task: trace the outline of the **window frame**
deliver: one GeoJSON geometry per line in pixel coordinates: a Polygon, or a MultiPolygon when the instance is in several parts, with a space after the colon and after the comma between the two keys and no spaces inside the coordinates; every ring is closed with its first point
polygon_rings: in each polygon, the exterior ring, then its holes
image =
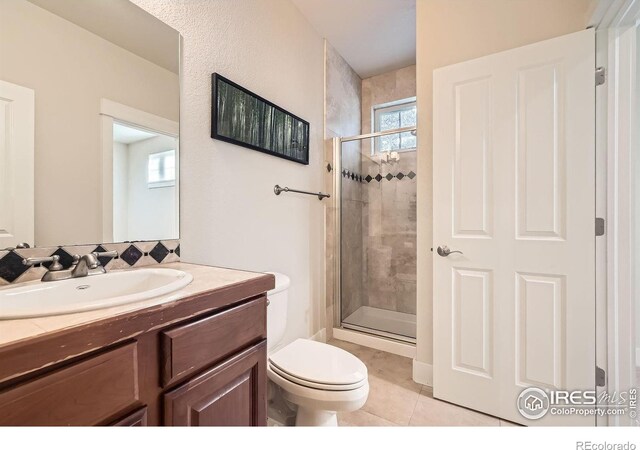
{"type": "Polygon", "coordinates": [[[177,178],[176,161],[176,149],[168,149],[164,150],[155,152],[147,154],[147,188],[152,189],[170,187],[175,187],[177,178]],[[164,180],[153,182],[149,181],[149,165],[152,158],[156,155],[167,154],[172,152],[174,159],[174,164],[173,179],[164,180]]]}
{"type": "MultiPolygon", "coordinates": [[[[371,112],[371,122],[373,126],[373,133],[380,132],[380,117],[382,113],[389,112],[391,111],[400,113],[402,111],[407,110],[415,107],[417,116],[417,96],[407,98],[385,103],[374,105],[371,112]]],[[[387,150],[383,151],[380,150],[380,137],[376,137],[372,139],[372,144],[371,155],[373,155],[387,152],[387,150]]],[[[416,151],[418,145],[408,148],[401,148],[391,151],[403,152],[412,151],[416,151]]]]}

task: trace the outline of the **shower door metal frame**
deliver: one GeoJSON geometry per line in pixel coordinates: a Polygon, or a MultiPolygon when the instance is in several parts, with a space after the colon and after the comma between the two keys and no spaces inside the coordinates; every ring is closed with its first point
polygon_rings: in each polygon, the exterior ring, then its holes
{"type": "Polygon", "coordinates": [[[335,251],[334,264],[335,275],[334,278],[334,326],[337,328],[344,328],[363,333],[404,343],[415,345],[416,339],[390,333],[379,330],[370,329],[363,327],[349,325],[345,327],[342,321],[342,299],[341,294],[342,288],[341,277],[342,279],[341,266],[342,253],[341,236],[342,194],[342,144],[347,142],[362,141],[382,136],[407,132],[417,131],[417,127],[413,126],[378,132],[345,137],[336,137],[332,139],[333,153],[333,168],[334,172],[333,181],[333,189],[334,195],[332,201],[335,213],[334,216],[335,237],[334,246],[335,251]]]}

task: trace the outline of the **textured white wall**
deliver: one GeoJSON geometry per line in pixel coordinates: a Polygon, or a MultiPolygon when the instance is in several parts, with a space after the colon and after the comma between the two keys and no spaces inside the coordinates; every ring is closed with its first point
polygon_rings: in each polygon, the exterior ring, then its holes
{"type": "Polygon", "coordinates": [[[183,34],[183,65],[181,101],[181,248],[183,261],[261,271],[274,270],[288,274],[292,280],[286,340],[313,334],[324,326],[324,292],[323,279],[324,243],[323,204],[314,197],[293,194],[273,195],[274,184],[315,191],[322,189],[323,59],[323,41],[289,0],[135,0],[133,1],[183,34]],[[212,139],[210,135],[211,95],[211,75],[217,72],[310,122],[310,165],[306,166],[212,139]]]}

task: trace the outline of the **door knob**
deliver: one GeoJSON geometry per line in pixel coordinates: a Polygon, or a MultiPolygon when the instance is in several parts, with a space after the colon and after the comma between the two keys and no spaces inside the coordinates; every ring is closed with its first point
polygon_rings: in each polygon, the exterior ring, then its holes
{"type": "Polygon", "coordinates": [[[448,246],[444,245],[446,246],[440,246],[437,248],[437,252],[440,256],[445,257],[449,256],[450,254],[455,253],[464,254],[462,253],[464,252],[455,250],[453,251],[448,248],[448,246]]]}

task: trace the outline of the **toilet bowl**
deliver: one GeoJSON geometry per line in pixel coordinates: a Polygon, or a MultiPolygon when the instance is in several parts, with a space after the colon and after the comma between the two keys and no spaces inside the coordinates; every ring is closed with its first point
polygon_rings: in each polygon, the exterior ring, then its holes
{"type": "Polygon", "coordinates": [[[363,406],[367,399],[369,390],[367,368],[357,357],[346,351],[327,344],[306,339],[299,339],[282,347],[278,347],[285,332],[288,296],[289,278],[282,274],[270,272],[276,277],[276,288],[268,293],[269,300],[267,326],[268,363],[267,368],[268,378],[279,387],[285,400],[297,407],[296,426],[337,426],[337,413],[357,410],[363,406]]]}

